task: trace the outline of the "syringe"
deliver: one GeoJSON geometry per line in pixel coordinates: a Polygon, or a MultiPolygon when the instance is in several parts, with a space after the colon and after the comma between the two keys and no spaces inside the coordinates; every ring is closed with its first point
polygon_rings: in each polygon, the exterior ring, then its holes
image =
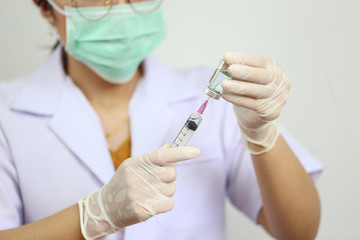
{"type": "Polygon", "coordinates": [[[196,113],[192,113],[175,139],[171,146],[172,147],[186,146],[195,132],[201,123],[202,121],[201,113],[202,115],[207,105],[209,99],[202,104],[196,113]]]}
{"type": "Polygon", "coordinates": [[[222,82],[227,79],[232,79],[228,72],[229,65],[223,60],[221,61],[210,79],[209,84],[204,90],[204,93],[208,95],[209,97],[201,106],[196,113],[192,113],[181,130],[172,144],[171,147],[175,147],[184,146],[188,143],[202,121],[201,115],[204,111],[210,98],[210,97],[217,100],[220,99],[222,91],[223,91],[222,86],[222,82]]]}

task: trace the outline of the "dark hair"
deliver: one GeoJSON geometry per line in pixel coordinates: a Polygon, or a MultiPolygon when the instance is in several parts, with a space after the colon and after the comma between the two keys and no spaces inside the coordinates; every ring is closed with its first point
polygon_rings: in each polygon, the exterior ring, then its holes
{"type": "Polygon", "coordinates": [[[42,0],[38,0],[37,4],[36,2],[37,6],[40,6],[42,2],[42,0]]]}
{"type": "MultiPolygon", "coordinates": [[[[59,40],[54,44],[55,45],[51,47],[52,51],[53,51],[60,45],[60,41],[59,40]]],[[[44,3],[44,1],[42,0],[38,0],[36,3],[37,6],[40,7],[41,7],[42,3],[44,3]]],[[[54,19],[55,17],[53,13],[53,11],[51,7],[51,6],[48,5],[48,7],[50,8],[51,14],[52,12],[54,19]]],[[[47,3],[46,1],[45,3],[47,3]]]]}

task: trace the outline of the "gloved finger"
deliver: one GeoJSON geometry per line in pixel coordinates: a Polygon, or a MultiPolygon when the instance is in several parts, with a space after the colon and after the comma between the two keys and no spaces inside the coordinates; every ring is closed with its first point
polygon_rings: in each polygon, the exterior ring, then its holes
{"type": "Polygon", "coordinates": [[[174,166],[162,166],[164,167],[160,167],[164,170],[158,173],[158,177],[161,181],[165,183],[169,183],[175,181],[177,176],[177,174],[176,170],[174,166]]]}
{"type": "Polygon", "coordinates": [[[163,166],[168,164],[191,159],[196,157],[200,154],[200,150],[198,148],[190,147],[175,147],[177,148],[172,148],[160,149],[155,151],[148,154],[150,161],[154,164],[159,166],[163,166]]]}
{"type": "MultiPolygon", "coordinates": [[[[161,149],[171,148],[171,146],[168,142],[168,144],[165,144],[161,149]]],[[[170,166],[174,166],[175,168],[176,164],[177,163],[171,163],[170,165],[170,163],[166,165],[170,166]]]]}
{"type": "MultiPolygon", "coordinates": [[[[126,184],[130,187],[139,184],[145,183],[154,185],[157,184],[161,184],[168,183],[172,182],[176,180],[177,174],[175,167],[171,166],[162,166],[162,167],[152,164],[149,166],[144,165],[146,164],[140,164],[140,166],[135,170],[130,167],[129,168],[130,172],[132,176],[125,179],[127,180],[126,184]],[[133,176],[138,176],[136,177],[133,176]]],[[[148,154],[144,154],[144,158],[147,158],[148,154]]]]}
{"type": "Polygon", "coordinates": [[[158,187],[158,190],[164,195],[168,197],[170,197],[174,195],[176,191],[176,186],[174,182],[170,182],[172,183],[162,184],[162,185],[158,187]]]}
{"type": "Polygon", "coordinates": [[[230,93],[232,92],[223,91],[222,96],[222,98],[233,104],[237,106],[243,107],[253,111],[257,112],[256,109],[257,107],[260,103],[258,99],[249,98],[249,97],[240,96],[236,94],[230,93]]]}
{"type": "Polygon", "coordinates": [[[263,68],[275,73],[280,74],[284,71],[284,67],[280,64],[264,56],[256,54],[250,54],[231,52],[229,52],[225,54],[223,59],[226,63],[230,65],[234,64],[238,64],[250,66],[254,67],[263,68]]]}
{"type": "Polygon", "coordinates": [[[228,72],[232,77],[234,79],[261,84],[268,84],[275,80],[276,74],[265,69],[261,68],[247,66],[245,65],[234,64],[229,66],[228,71],[228,72]]]}
{"type": "Polygon", "coordinates": [[[164,197],[164,198],[157,202],[153,205],[153,208],[156,213],[164,213],[169,211],[173,209],[174,207],[174,200],[170,197],[164,197]]]}
{"type": "Polygon", "coordinates": [[[263,56],[256,54],[249,54],[234,52],[226,52],[223,58],[226,63],[230,65],[235,64],[239,64],[244,65],[261,68],[267,68],[271,63],[271,61],[267,58],[263,56]]]}
{"type": "Polygon", "coordinates": [[[133,205],[132,203],[131,209],[132,207],[132,214],[134,215],[133,218],[136,219],[136,223],[140,222],[144,222],[150,218],[158,213],[154,208],[152,204],[145,204],[140,201],[135,201],[133,205]]]}
{"type": "Polygon", "coordinates": [[[275,89],[267,85],[263,85],[254,83],[250,83],[236,80],[224,80],[222,83],[223,91],[224,89],[223,94],[227,93],[242,96],[256,99],[269,98],[274,94],[275,90],[275,89]]]}
{"type": "Polygon", "coordinates": [[[271,120],[277,118],[280,114],[282,107],[285,103],[287,101],[283,101],[282,96],[277,97],[274,99],[269,99],[268,101],[264,101],[261,99],[256,99],[245,97],[240,96],[229,93],[223,93],[222,96],[224,99],[236,105],[237,106],[246,108],[251,110],[255,112],[260,116],[267,120],[271,120]]]}

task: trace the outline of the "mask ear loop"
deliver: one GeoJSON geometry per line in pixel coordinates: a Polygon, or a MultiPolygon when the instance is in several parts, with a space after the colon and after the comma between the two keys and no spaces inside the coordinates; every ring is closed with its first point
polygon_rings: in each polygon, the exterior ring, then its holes
{"type": "Polygon", "coordinates": [[[131,0],[129,0],[129,3],[134,12],[141,14],[149,14],[154,12],[158,10],[162,4],[163,2],[163,0],[152,0],[155,1],[159,1],[158,5],[153,9],[152,9],[149,11],[145,11],[143,12],[136,9],[133,5],[134,5],[131,0]]]}

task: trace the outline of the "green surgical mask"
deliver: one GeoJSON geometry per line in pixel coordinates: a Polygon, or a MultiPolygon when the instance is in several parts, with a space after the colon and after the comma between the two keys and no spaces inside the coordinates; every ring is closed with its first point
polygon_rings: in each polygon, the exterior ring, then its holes
{"type": "MultiPolygon", "coordinates": [[[[67,38],[65,50],[76,59],[83,63],[105,80],[112,83],[121,84],[129,81],[134,75],[141,63],[150,52],[154,50],[163,39],[165,35],[165,24],[161,10],[158,9],[146,14],[135,12],[132,6],[128,4],[112,6],[111,10],[108,14],[104,13],[104,8],[94,7],[81,8],[81,16],[78,9],[67,6],[64,11],[51,0],[47,0],[55,9],[66,17],[66,28],[67,38]],[[96,21],[91,21],[86,19],[95,19],[93,17],[107,15],[103,18],[96,21]]],[[[149,2],[140,3],[144,9],[149,8],[154,8],[154,4],[159,4],[159,1],[147,1],[149,2]]]]}

